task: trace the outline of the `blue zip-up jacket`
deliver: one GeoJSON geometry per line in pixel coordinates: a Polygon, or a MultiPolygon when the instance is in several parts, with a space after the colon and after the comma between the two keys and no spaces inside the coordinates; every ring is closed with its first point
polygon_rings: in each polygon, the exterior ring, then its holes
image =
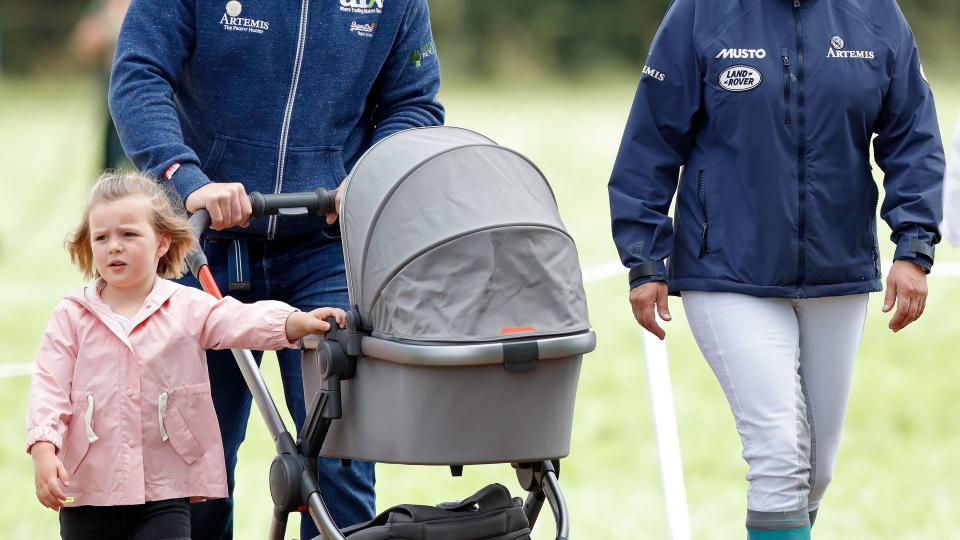
{"type": "MultiPolygon", "coordinates": [[[[441,76],[425,0],[293,0],[266,2],[250,0],[133,0],[124,22],[117,45],[108,102],[126,152],[138,168],[159,178],[179,162],[170,180],[182,198],[211,181],[243,182],[248,192],[274,193],[336,188],[362,153],[377,140],[402,129],[442,124],[444,112],[436,97],[441,76]]],[[[323,227],[321,218],[285,216],[252,220],[249,229],[232,229],[234,236],[286,237],[315,232],[323,227]]]]}
{"type": "Polygon", "coordinates": [[[882,290],[875,215],[879,193],[871,173],[869,147],[874,134],[874,156],[885,175],[881,215],[893,231],[896,259],[907,259],[930,271],[939,234],[944,158],[932,94],[923,74],[913,35],[895,0],[677,0],[671,5],[650,50],[609,184],[613,234],[623,262],[630,270],[631,287],[654,280],[668,282],[671,295],[684,290],[733,292],[765,297],[814,297],[852,294],[882,290]],[[667,215],[675,192],[677,197],[674,221],[667,215]]]}

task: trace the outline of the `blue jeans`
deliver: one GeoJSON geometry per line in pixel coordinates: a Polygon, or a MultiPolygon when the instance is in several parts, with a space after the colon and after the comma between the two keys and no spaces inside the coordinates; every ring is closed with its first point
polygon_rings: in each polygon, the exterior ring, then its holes
{"type": "MultiPolygon", "coordinates": [[[[235,267],[236,251],[234,241],[204,237],[201,242],[215,280],[223,293],[245,302],[272,299],[284,301],[304,311],[326,306],[347,308],[348,299],[341,242],[319,239],[287,239],[268,241],[247,240],[248,256],[243,258],[250,287],[249,292],[230,292],[228,288],[231,277],[228,267],[235,267]]],[[[244,438],[252,397],[232,354],[229,350],[207,352],[212,394],[224,445],[230,497],[191,505],[192,536],[196,539],[231,539],[233,534],[233,495],[238,450],[244,438]]],[[[375,511],[374,464],[354,460],[349,467],[343,467],[337,459],[319,458],[317,467],[320,492],[336,523],[342,528],[372,519],[375,511]]],[[[299,350],[286,349],[277,352],[286,405],[299,431],[306,417],[299,350]]],[[[303,515],[300,538],[311,539],[319,534],[308,513],[303,515]]],[[[179,282],[195,287],[199,286],[193,276],[187,276],[179,282]]],[[[260,481],[266,491],[268,470],[264,470],[260,481]]],[[[258,365],[263,353],[256,352],[258,365]]],[[[265,513],[272,509],[262,508],[265,513]]]]}

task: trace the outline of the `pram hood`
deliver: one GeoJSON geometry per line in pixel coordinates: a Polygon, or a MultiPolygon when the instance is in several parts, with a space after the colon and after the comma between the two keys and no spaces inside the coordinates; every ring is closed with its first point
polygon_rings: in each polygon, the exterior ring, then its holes
{"type": "Polygon", "coordinates": [[[472,131],[450,127],[410,129],[387,137],[368,150],[351,171],[341,207],[341,225],[351,306],[357,309],[365,326],[377,337],[422,342],[481,342],[524,337],[568,334],[589,330],[587,308],[575,244],[561,223],[552,191],[542,173],[527,158],[472,131]]]}

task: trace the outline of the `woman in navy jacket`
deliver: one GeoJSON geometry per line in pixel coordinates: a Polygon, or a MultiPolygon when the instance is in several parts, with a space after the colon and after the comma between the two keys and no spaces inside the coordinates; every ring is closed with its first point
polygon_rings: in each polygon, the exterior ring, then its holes
{"type": "Polygon", "coordinates": [[[876,219],[879,192],[872,176],[869,149],[872,137],[875,159],[884,173],[884,200],[879,214],[889,224],[896,247],[882,310],[896,309],[889,326],[896,332],[922,315],[941,213],[943,154],[932,94],[922,71],[913,35],[895,0],[676,0],[666,15],[646,62],[609,185],[614,237],[624,264],[630,268],[630,299],[637,321],[663,339],[655,314],[668,321],[667,294],[681,295],[694,335],[725,392],[735,418],[749,470],[747,527],[751,538],[807,538],[834,466],[855,356],[866,315],[867,293],[882,290],[876,219]],[[678,194],[673,221],[668,214],[674,195],[678,194]]]}

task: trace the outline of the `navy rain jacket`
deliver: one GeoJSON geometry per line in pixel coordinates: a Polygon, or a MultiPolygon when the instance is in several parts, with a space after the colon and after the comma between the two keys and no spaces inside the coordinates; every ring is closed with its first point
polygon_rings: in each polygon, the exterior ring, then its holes
{"type": "MultiPolygon", "coordinates": [[[[211,181],[243,182],[248,192],[274,193],[336,188],[362,153],[375,141],[401,129],[442,124],[444,112],[436,97],[441,79],[426,0],[293,0],[270,2],[211,0],[133,0],[118,39],[109,94],[110,108],[126,152],[138,168],[159,178],[175,163],[181,164],[169,179],[182,198],[211,181]]],[[[324,225],[319,218],[286,216],[252,220],[249,229],[233,229],[233,235],[287,237],[315,232],[324,225]]]]}
{"type": "Polygon", "coordinates": [[[672,295],[684,290],[735,292],[765,297],[813,297],[852,294],[882,290],[875,215],[879,194],[871,173],[869,146],[874,133],[874,156],[885,175],[881,215],[892,228],[896,258],[909,260],[930,271],[942,212],[943,152],[932,94],[923,74],[914,37],[895,0],[676,0],[668,11],[650,50],[609,185],[613,232],[623,263],[630,268],[630,287],[655,280],[667,280],[672,295]],[[678,193],[674,221],[667,216],[674,193],[678,193]]]}

